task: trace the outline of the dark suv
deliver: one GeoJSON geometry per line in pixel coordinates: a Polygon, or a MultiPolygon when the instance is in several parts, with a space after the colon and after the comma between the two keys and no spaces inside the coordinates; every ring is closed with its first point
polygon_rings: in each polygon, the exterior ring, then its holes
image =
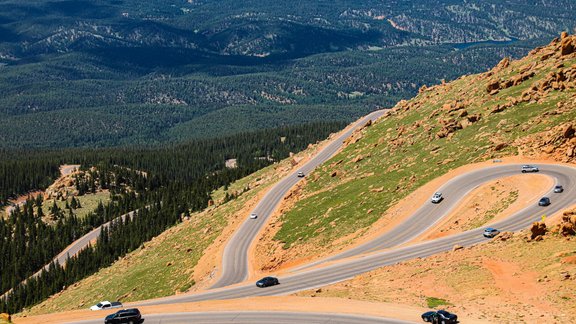
{"type": "Polygon", "coordinates": [[[279,283],[278,279],[274,277],[265,277],[256,282],[256,286],[260,288],[262,288],[270,286],[278,285],[279,283]]]}
{"type": "Polygon", "coordinates": [[[430,311],[422,314],[421,316],[423,321],[433,323],[438,323],[447,324],[458,323],[457,316],[458,315],[454,314],[448,312],[444,310],[440,310],[436,311],[430,311]]]}
{"type": "Polygon", "coordinates": [[[113,314],[106,316],[105,320],[105,324],[128,323],[134,324],[138,324],[143,322],[140,311],[135,308],[131,309],[127,309],[121,310],[113,314]]]}

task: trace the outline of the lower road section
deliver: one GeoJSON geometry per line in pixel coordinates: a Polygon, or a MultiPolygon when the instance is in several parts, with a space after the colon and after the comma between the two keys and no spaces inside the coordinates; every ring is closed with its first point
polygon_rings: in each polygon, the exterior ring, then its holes
{"type": "MultiPolygon", "coordinates": [[[[211,324],[217,323],[254,324],[267,324],[271,323],[280,324],[296,323],[301,324],[410,324],[415,322],[402,321],[394,319],[341,314],[314,313],[282,312],[270,312],[266,311],[258,312],[250,311],[252,312],[221,312],[187,313],[157,314],[148,315],[143,313],[144,323],[149,324],[174,324],[178,323],[211,324]]],[[[77,324],[101,324],[104,320],[90,320],[86,321],[71,322],[77,324]]]]}

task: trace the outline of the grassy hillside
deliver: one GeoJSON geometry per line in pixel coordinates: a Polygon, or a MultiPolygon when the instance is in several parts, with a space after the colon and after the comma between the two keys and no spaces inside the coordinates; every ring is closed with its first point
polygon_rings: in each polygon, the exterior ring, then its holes
{"type": "MultiPolygon", "coordinates": [[[[562,55],[560,41],[556,40],[551,45],[532,51],[530,55],[518,61],[504,60],[492,70],[482,74],[464,76],[453,82],[429,88],[423,87],[413,100],[399,102],[389,114],[374,125],[365,129],[341,152],[308,177],[306,186],[301,189],[299,201],[287,212],[279,217],[283,227],[274,235],[272,245],[277,249],[269,254],[277,260],[286,260],[335,250],[363,234],[371,225],[382,217],[390,207],[422,185],[454,168],[471,163],[504,156],[521,155],[531,158],[550,158],[565,162],[574,162],[576,141],[570,126],[576,118],[576,57],[574,53],[562,55]]],[[[576,36],[565,38],[576,44],[576,36]]]]}

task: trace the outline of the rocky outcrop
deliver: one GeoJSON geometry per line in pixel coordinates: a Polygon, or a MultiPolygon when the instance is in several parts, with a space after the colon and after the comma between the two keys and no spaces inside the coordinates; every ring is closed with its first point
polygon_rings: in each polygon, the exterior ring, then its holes
{"type": "Polygon", "coordinates": [[[530,234],[531,232],[530,238],[533,240],[537,238],[537,237],[541,237],[545,235],[547,231],[547,228],[545,223],[543,222],[534,222],[531,227],[530,230],[530,234]]]}

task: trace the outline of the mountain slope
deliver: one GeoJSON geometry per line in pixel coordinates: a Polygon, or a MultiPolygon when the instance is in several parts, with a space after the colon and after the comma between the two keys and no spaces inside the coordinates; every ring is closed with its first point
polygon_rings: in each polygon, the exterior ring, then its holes
{"type": "MultiPolygon", "coordinates": [[[[400,102],[383,118],[360,131],[348,141],[345,149],[324,165],[306,177],[304,184],[293,191],[277,218],[273,220],[256,253],[259,257],[258,271],[263,269],[267,272],[278,269],[301,258],[314,259],[335,251],[360,239],[361,235],[369,233],[370,227],[390,224],[393,220],[386,212],[399,201],[418,188],[452,169],[469,163],[509,156],[519,156],[524,159],[539,158],[573,163],[575,158],[574,149],[576,145],[574,130],[570,125],[576,118],[576,53],[576,37],[565,35],[549,45],[535,50],[526,58],[516,61],[504,60],[492,70],[482,74],[465,76],[453,82],[429,88],[423,87],[415,99],[400,102]]],[[[147,259],[139,258],[139,253],[150,255],[170,250],[160,242],[166,240],[173,245],[181,237],[167,233],[147,251],[134,253],[128,258],[92,277],[35,308],[34,313],[83,307],[88,301],[106,296],[89,287],[93,282],[104,288],[99,279],[112,271],[121,278],[133,264],[145,264],[147,259]]],[[[214,244],[203,257],[211,259],[208,266],[200,260],[194,270],[199,288],[211,281],[212,265],[218,266],[213,256],[217,246],[222,247],[222,240],[212,238],[214,244]]],[[[230,215],[236,213],[245,218],[247,203],[242,197],[238,200],[221,205],[230,215]]],[[[131,300],[143,297],[127,289],[114,295],[131,300]]],[[[226,215],[221,211],[212,213],[208,211],[201,216],[219,220],[226,215]]],[[[150,278],[146,288],[155,287],[166,278],[150,278]]],[[[257,179],[252,176],[253,181],[266,185],[270,184],[268,177],[257,179]]],[[[191,276],[189,272],[175,279],[173,283],[191,276]]],[[[278,170],[285,168],[294,161],[287,160],[278,170]]],[[[202,235],[197,232],[189,243],[202,235]]],[[[175,284],[174,290],[181,288],[181,284],[175,284]]],[[[277,172],[270,167],[267,172],[277,172]]],[[[233,190],[245,187],[240,185],[233,190]]]]}
{"type": "Polygon", "coordinates": [[[307,184],[294,192],[294,196],[277,220],[281,225],[266,233],[259,248],[259,268],[269,270],[334,252],[371,233],[371,228],[383,228],[394,223],[394,215],[388,211],[400,201],[421,186],[451,170],[463,165],[508,156],[517,156],[527,159],[549,159],[571,163],[575,161],[574,121],[576,117],[576,56],[568,44],[576,43],[576,37],[564,35],[562,40],[556,39],[549,45],[532,51],[530,55],[518,61],[504,60],[490,71],[482,74],[464,76],[453,82],[428,88],[423,87],[414,99],[400,102],[376,124],[359,133],[343,151],[307,178],[307,184]]]}

